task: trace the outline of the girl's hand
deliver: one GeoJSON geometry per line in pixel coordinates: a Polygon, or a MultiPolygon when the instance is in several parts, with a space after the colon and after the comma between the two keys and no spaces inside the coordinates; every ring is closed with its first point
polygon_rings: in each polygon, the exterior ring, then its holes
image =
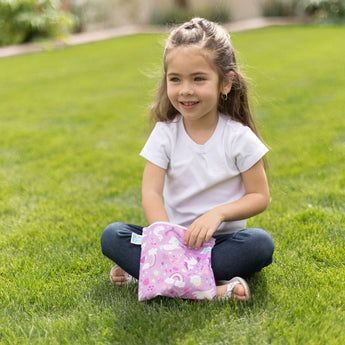
{"type": "Polygon", "coordinates": [[[222,222],[221,217],[215,208],[196,219],[188,228],[186,232],[184,240],[184,244],[189,248],[193,248],[196,250],[200,249],[201,245],[205,242],[209,242],[215,232],[218,228],[222,222]]]}

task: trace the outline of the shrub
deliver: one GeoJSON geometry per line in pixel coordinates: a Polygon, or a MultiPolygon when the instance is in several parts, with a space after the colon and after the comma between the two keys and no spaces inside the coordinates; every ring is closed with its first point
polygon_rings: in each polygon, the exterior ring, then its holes
{"type": "Polygon", "coordinates": [[[339,23],[345,23],[345,0],[296,0],[292,1],[280,0],[267,0],[264,4],[262,9],[263,11],[263,15],[268,17],[277,16],[285,16],[306,15],[311,18],[315,20],[320,22],[339,23]]]}
{"type": "Polygon", "coordinates": [[[293,1],[273,0],[269,0],[264,3],[262,10],[264,16],[267,17],[275,17],[290,16],[294,16],[296,13],[296,6],[298,1],[297,0],[293,1]]]}
{"type": "Polygon", "coordinates": [[[345,23],[345,0],[309,0],[304,2],[305,13],[310,16],[319,21],[328,22],[341,23],[345,23]]]}
{"type": "Polygon", "coordinates": [[[67,4],[58,0],[0,0],[0,46],[29,42],[39,38],[50,37],[54,38],[63,36],[72,30],[76,23],[76,18],[67,11],[62,8],[67,4]]]}
{"type": "Polygon", "coordinates": [[[188,10],[178,7],[174,7],[167,11],[163,13],[154,13],[151,18],[150,23],[154,25],[173,25],[182,23],[188,21],[193,17],[200,17],[216,22],[221,23],[225,23],[229,22],[231,17],[229,9],[223,6],[211,6],[193,10],[188,10]]]}
{"type": "Polygon", "coordinates": [[[150,23],[154,25],[172,25],[182,23],[188,20],[192,17],[192,13],[190,11],[182,9],[178,7],[174,7],[169,10],[165,12],[161,13],[153,13],[150,20],[150,23]]]}
{"type": "Polygon", "coordinates": [[[201,9],[200,12],[199,16],[218,23],[226,23],[230,22],[231,18],[230,10],[227,7],[223,6],[214,6],[210,5],[212,6],[206,7],[201,9]]]}

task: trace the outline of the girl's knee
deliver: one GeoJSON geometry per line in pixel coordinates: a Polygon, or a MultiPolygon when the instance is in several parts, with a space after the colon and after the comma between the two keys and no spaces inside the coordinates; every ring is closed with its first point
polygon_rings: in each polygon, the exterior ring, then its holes
{"type": "Polygon", "coordinates": [[[121,243],[130,241],[133,232],[138,231],[141,235],[141,227],[139,227],[125,223],[119,222],[115,222],[108,225],[104,230],[101,236],[101,245],[103,253],[108,249],[110,249],[115,246],[121,243]]]}
{"type": "Polygon", "coordinates": [[[269,233],[262,229],[256,229],[257,231],[257,236],[256,240],[263,244],[263,246],[267,247],[268,250],[272,252],[274,251],[274,242],[272,238],[269,234],[269,233]]]}
{"type": "Polygon", "coordinates": [[[248,233],[252,240],[262,242],[266,242],[270,244],[270,245],[274,245],[273,239],[272,238],[267,231],[264,230],[260,228],[249,228],[245,230],[244,231],[248,233]]]}
{"type": "Polygon", "coordinates": [[[257,252],[258,257],[259,255],[266,264],[267,265],[271,263],[275,246],[274,247],[274,242],[272,238],[269,234],[269,233],[262,229],[258,228],[250,228],[245,230],[247,232],[247,236],[249,237],[251,245],[249,246],[252,248],[253,252],[257,252]]]}
{"type": "Polygon", "coordinates": [[[265,230],[261,229],[257,229],[257,236],[256,240],[261,249],[265,254],[267,258],[271,259],[273,255],[274,249],[274,242],[271,236],[265,230]]]}
{"type": "Polygon", "coordinates": [[[118,237],[119,236],[119,232],[121,232],[121,228],[122,228],[124,224],[119,222],[115,222],[108,225],[103,231],[101,237],[101,245],[102,251],[105,255],[108,250],[114,243],[118,237]]]}
{"type": "Polygon", "coordinates": [[[101,237],[101,241],[110,237],[114,236],[118,232],[120,228],[122,223],[115,222],[108,225],[104,230],[101,237]]]}
{"type": "Polygon", "coordinates": [[[257,240],[257,245],[260,249],[263,265],[263,266],[267,266],[272,263],[273,259],[274,246],[274,242],[272,238],[265,230],[259,229],[258,228],[256,242],[257,240]]]}

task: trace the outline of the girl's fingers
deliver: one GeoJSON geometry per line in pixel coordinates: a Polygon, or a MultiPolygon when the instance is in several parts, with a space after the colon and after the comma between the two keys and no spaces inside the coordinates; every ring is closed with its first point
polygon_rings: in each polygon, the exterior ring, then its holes
{"type": "Polygon", "coordinates": [[[198,237],[197,241],[195,242],[194,249],[196,250],[200,249],[200,248],[202,245],[204,241],[204,238],[198,237]]]}
{"type": "Polygon", "coordinates": [[[188,248],[192,248],[196,239],[196,235],[191,231],[189,231],[187,230],[184,243],[185,243],[185,244],[188,248]]]}
{"type": "Polygon", "coordinates": [[[196,250],[200,249],[203,243],[208,243],[212,237],[213,232],[211,230],[207,231],[206,229],[205,233],[206,231],[205,235],[204,232],[200,233],[195,243],[194,247],[196,250]]]}
{"type": "Polygon", "coordinates": [[[198,228],[192,227],[194,228],[189,228],[186,233],[185,240],[184,242],[187,247],[191,249],[194,247],[194,249],[199,250],[203,242],[205,242],[207,235],[207,229],[198,228]]]}

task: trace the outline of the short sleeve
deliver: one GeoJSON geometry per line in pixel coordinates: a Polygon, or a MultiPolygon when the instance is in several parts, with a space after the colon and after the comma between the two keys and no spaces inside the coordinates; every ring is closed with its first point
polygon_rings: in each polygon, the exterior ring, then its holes
{"type": "Polygon", "coordinates": [[[249,127],[243,126],[236,134],[232,143],[232,151],[233,149],[235,163],[240,172],[243,172],[249,169],[261,159],[268,151],[268,149],[252,130],[249,127]]]}
{"type": "Polygon", "coordinates": [[[170,158],[171,146],[171,142],[168,130],[166,124],[162,122],[158,122],[155,126],[141,152],[140,151],[140,156],[141,156],[152,163],[164,169],[167,169],[169,164],[170,158]]]}

